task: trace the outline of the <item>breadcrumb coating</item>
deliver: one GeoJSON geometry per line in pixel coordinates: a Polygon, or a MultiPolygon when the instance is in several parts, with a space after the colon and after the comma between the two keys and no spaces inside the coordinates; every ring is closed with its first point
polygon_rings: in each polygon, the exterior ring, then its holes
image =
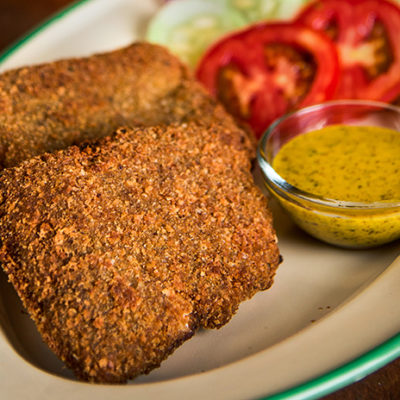
{"type": "MultiPolygon", "coordinates": [[[[147,43],[134,43],[128,47],[107,53],[81,58],[62,60],[35,66],[29,66],[5,72],[0,75],[0,168],[14,166],[22,161],[43,153],[65,148],[70,145],[80,143],[88,139],[96,139],[104,136],[121,126],[130,125],[134,126],[143,125],[147,126],[186,121],[195,121],[206,124],[212,123],[216,119],[223,120],[234,128],[234,124],[221,107],[205,93],[204,89],[194,80],[186,68],[163,47],[147,43]]],[[[250,149],[254,144],[250,135],[247,139],[250,149]]]]}
{"type": "Polygon", "coordinates": [[[75,373],[78,378],[86,381],[119,383],[151,371],[200,327],[219,328],[230,320],[241,302],[270,287],[280,259],[267,201],[253,182],[248,144],[244,135],[234,135],[226,124],[216,122],[208,126],[194,123],[185,123],[150,127],[122,128],[112,135],[94,142],[31,158],[16,167],[3,170],[0,175],[0,261],[47,344],[75,373]]]}

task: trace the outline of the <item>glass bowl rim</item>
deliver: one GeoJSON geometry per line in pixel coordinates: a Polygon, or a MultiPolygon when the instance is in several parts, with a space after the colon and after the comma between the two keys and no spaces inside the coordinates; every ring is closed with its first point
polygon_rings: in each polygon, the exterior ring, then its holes
{"type": "Polygon", "coordinates": [[[394,105],[376,101],[364,100],[333,100],[306,107],[287,113],[273,122],[267,129],[262,136],[257,147],[257,160],[263,175],[269,188],[273,191],[286,198],[289,197],[291,201],[296,198],[325,208],[329,208],[344,212],[346,211],[367,210],[383,210],[395,208],[400,208],[400,201],[395,201],[389,200],[385,201],[365,202],[356,202],[327,198],[302,190],[290,184],[277,173],[267,159],[265,152],[266,145],[269,138],[277,126],[295,115],[302,115],[328,107],[344,105],[351,106],[367,106],[394,111],[400,115],[400,107],[394,105]]]}

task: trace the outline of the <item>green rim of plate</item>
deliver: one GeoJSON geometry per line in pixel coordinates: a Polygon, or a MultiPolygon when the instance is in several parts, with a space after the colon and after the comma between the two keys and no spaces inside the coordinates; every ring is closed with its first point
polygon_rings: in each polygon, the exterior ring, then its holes
{"type": "Polygon", "coordinates": [[[93,0],[78,0],[46,19],[40,24],[36,27],[31,30],[29,30],[26,34],[6,48],[3,52],[0,53],[0,64],[6,61],[12,54],[35,36],[52,24],[57,21],[61,19],[75,9],[86,3],[87,3],[93,0]]]}
{"type": "MultiPolygon", "coordinates": [[[[260,400],[312,400],[336,391],[367,376],[399,357],[400,357],[400,333],[378,346],[352,361],[347,363],[340,367],[307,382],[270,396],[264,397],[260,400]]],[[[49,18],[8,47],[0,55],[0,64],[4,62],[17,50],[39,33],[77,8],[93,0],[78,0],[60,11],[49,18]]]]}
{"type": "Polygon", "coordinates": [[[360,380],[394,360],[400,356],[400,334],[397,335],[359,357],[347,363],[342,366],[305,383],[289,389],[264,398],[261,400],[307,400],[316,399],[329,394],[360,380]]]}

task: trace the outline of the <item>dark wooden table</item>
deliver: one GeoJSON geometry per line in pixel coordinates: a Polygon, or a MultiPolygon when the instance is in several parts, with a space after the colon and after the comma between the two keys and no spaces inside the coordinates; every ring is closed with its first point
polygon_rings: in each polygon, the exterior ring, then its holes
{"type": "MultiPolygon", "coordinates": [[[[29,30],[51,15],[72,2],[71,0],[0,0],[0,51],[1,51],[29,30]]],[[[400,358],[359,382],[345,388],[324,398],[324,400],[400,400],[400,358]]]]}

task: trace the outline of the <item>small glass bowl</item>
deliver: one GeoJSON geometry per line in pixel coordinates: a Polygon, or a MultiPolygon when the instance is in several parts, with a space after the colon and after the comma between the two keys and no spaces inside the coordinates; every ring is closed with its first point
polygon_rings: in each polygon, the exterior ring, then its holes
{"type": "Polygon", "coordinates": [[[282,146],[291,139],[304,133],[332,125],[376,126],[390,128],[400,132],[400,108],[387,104],[367,101],[351,100],[329,102],[310,107],[288,114],[274,122],[265,133],[260,141],[257,152],[257,157],[264,179],[265,185],[292,217],[296,224],[313,236],[328,243],[343,247],[356,248],[364,248],[377,246],[400,238],[400,202],[380,201],[369,203],[342,201],[338,199],[328,199],[301,190],[289,184],[273,169],[272,164],[274,158],[282,146]]]}

